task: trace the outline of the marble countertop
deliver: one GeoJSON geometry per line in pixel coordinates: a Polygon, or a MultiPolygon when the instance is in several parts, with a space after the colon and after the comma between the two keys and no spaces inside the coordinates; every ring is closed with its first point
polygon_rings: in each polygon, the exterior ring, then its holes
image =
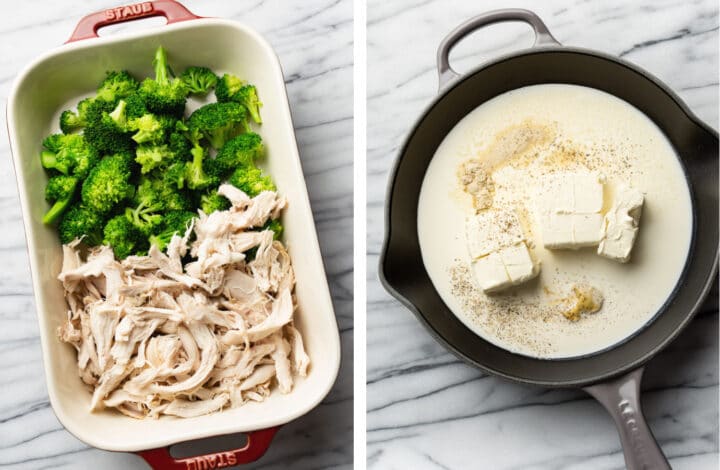
{"type": "MultiPolygon", "coordinates": [[[[486,375],[460,361],[438,344],[411,314],[384,291],[377,278],[377,262],[382,240],[383,212],[387,174],[407,131],[438,89],[434,55],[442,38],[457,25],[476,14],[509,5],[501,1],[370,0],[368,7],[368,185],[368,278],[367,384],[368,469],[449,469],[538,470],[623,469],[624,465],[619,441],[611,420],[602,408],[582,392],[536,388],[514,384],[486,375]]],[[[715,1],[646,0],[631,2],[616,0],[601,2],[551,0],[543,2],[517,0],[511,6],[535,10],[562,44],[591,48],[622,56],[648,70],[675,89],[699,117],[718,129],[718,7],[715,1]]],[[[711,300],[684,333],[669,348],[648,364],[644,385],[644,411],[653,430],[674,469],[718,469],[718,319],[716,302],[711,300]]],[[[459,71],[467,70],[488,58],[533,44],[530,28],[523,24],[504,24],[472,35],[453,51],[451,64],[459,71]]]]}
{"type": "MultiPolygon", "coordinates": [[[[183,3],[196,14],[231,19],[247,23],[264,35],[274,48],[283,67],[303,166],[342,339],[343,362],[337,383],[323,403],[310,413],[281,428],[267,454],[259,461],[243,468],[281,469],[286,468],[351,468],[353,453],[352,361],[353,339],[352,292],[352,4],[346,1],[312,0],[291,3],[280,0],[236,2],[189,0],[183,3]]],[[[5,267],[0,273],[0,387],[3,399],[0,405],[0,467],[11,469],[113,469],[148,468],[140,458],[131,454],[105,452],[88,447],[63,429],[49,405],[42,366],[40,343],[20,211],[7,137],[0,140],[0,217],[4,235],[0,240],[0,249],[5,267]]],[[[39,55],[60,45],[68,38],[79,18],[90,12],[118,6],[118,0],[74,1],[55,2],[17,2],[5,11],[0,23],[0,95],[6,99],[16,74],[28,63],[39,55]]],[[[144,27],[138,24],[114,27],[113,34],[120,34],[122,29],[144,27]]],[[[157,27],[163,20],[151,19],[145,25],[157,27]]],[[[3,111],[0,128],[6,129],[3,111]]]]}

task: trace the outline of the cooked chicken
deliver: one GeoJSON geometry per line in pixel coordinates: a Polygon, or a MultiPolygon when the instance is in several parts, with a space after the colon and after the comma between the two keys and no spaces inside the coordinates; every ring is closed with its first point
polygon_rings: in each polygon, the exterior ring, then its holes
{"type": "Polygon", "coordinates": [[[152,246],[147,256],[131,256],[119,263],[108,246],[91,249],[83,259],[77,241],[63,246],[64,261],[59,279],[64,285],[68,308],[66,321],[58,330],[59,338],[77,349],[79,376],[92,390],[91,409],[113,408],[126,415],[136,418],[165,416],[192,417],[267,398],[275,386],[283,393],[290,393],[297,376],[306,376],[309,362],[300,333],[292,323],[295,308],[294,275],[288,254],[282,243],[273,240],[273,231],[259,229],[270,219],[278,217],[286,202],[274,192],[265,191],[254,198],[229,185],[222,185],[218,191],[232,202],[231,209],[207,215],[201,212],[185,234],[173,236],[165,254],[152,246]],[[249,261],[245,253],[254,247],[255,257],[249,261]],[[181,260],[189,253],[193,259],[184,266],[181,260]]]}

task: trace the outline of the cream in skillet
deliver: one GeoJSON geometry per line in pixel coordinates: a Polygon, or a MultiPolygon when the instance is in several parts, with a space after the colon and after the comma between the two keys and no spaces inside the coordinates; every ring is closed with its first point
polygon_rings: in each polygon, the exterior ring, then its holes
{"type": "MultiPolygon", "coordinates": [[[[514,352],[536,357],[553,358],[577,356],[596,352],[622,341],[644,326],[660,308],[677,284],[685,263],[691,239],[692,215],[690,195],[682,168],[670,143],[650,119],[629,104],[604,92],[580,86],[549,84],[513,90],[484,103],[459,122],[445,138],[431,161],[422,185],[418,211],[418,233],[425,268],[442,299],[466,326],[488,341],[514,352]],[[605,204],[629,188],[644,195],[642,215],[629,262],[623,263],[598,255],[598,245],[573,250],[544,248],[542,240],[538,199],[553,174],[598,174],[605,182],[605,204]],[[538,273],[531,272],[529,266],[517,277],[519,285],[494,293],[483,293],[474,274],[466,234],[466,219],[489,210],[514,213],[530,254],[538,266],[538,273]]],[[[522,268],[523,259],[517,258],[517,265],[522,268]]]]}

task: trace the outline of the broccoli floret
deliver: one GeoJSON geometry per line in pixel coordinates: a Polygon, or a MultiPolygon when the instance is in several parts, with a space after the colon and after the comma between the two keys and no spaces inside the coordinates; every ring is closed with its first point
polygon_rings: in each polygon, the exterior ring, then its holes
{"type": "Polygon", "coordinates": [[[131,208],[126,208],[125,215],[126,219],[130,222],[140,231],[147,236],[159,225],[162,219],[160,212],[163,208],[162,196],[155,186],[153,180],[143,177],[132,200],[136,207],[131,208]]]}
{"type": "Polygon", "coordinates": [[[187,186],[187,166],[185,162],[175,162],[168,167],[163,173],[163,181],[174,188],[183,189],[187,186]]]}
{"type": "Polygon", "coordinates": [[[143,98],[139,93],[134,93],[125,98],[126,104],[126,115],[128,119],[132,119],[140,117],[148,113],[148,111],[143,98]]]}
{"type": "Polygon", "coordinates": [[[137,91],[139,84],[135,78],[130,75],[128,71],[112,71],[107,73],[106,77],[101,84],[97,92],[96,99],[114,103],[118,100],[126,97],[137,91]]]}
{"type": "Polygon", "coordinates": [[[133,140],[138,143],[150,143],[161,142],[164,137],[164,130],[162,122],[153,114],[148,113],[138,118],[131,119],[128,124],[129,129],[136,132],[132,137],[133,140]]]}
{"type": "Polygon", "coordinates": [[[212,160],[207,157],[207,150],[200,144],[201,135],[199,130],[194,127],[184,132],[186,138],[191,146],[189,152],[191,159],[189,162],[182,162],[183,158],[176,155],[173,165],[167,170],[167,174],[163,178],[167,184],[179,189],[181,189],[186,186],[191,190],[204,189],[212,186],[216,186],[220,183],[220,179],[215,175],[207,172],[207,166],[212,160]]]}
{"type": "Polygon", "coordinates": [[[229,183],[240,189],[248,195],[248,196],[253,197],[264,191],[275,191],[276,187],[272,180],[269,176],[263,175],[262,171],[256,167],[252,166],[250,167],[243,167],[237,168],[229,178],[229,183]]]}
{"type": "Polygon", "coordinates": [[[54,205],[46,212],[43,218],[43,224],[50,224],[55,223],[73,200],[79,180],[72,176],[59,175],[50,178],[45,189],[45,195],[46,201],[54,205]]]}
{"type": "Polygon", "coordinates": [[[125,153],[132,152],[135,145],[130,138],[128,132],[129,123],[126,116],[126,101],[120,100],[111,113],[103,112],[100,118],[88,123],[85,129],[84,134],[91,145],[100,152],[108,154],[115,153],[125,153]]]}
{"type": "Polygon", "coordinates": [[[131,220],[135,222],[138,227],[144,229],[145,223],[150,223],[153,227],[160,220],[156,218],[152,218],[152,216],[162,211],[177,210],[189,210],[193,207],[189,196],[184,192],[179,190],[170,182],[164,179],[165,173],[162,179],[146,176],[142,177],[132,201],[136,207],[132,210],[134,214],[131,220]]]}
{"type": "Polygon", "coordinates": [[[162,47],[158,47],[153,63],[155,68],[155,79],[146,79],[141,83],[139,91],[144,100],[149,111],[160,114],[169,114],[180,117],[184,112],[188,91],[183,81],[178,78],[170,79],[166,53],[162,47]]]}
{"type": "Polygon", "coordinates": [[[96,121],[102,118],[103,114],[112,112],[116,106],[114,103],[92,98],[88,98],[78,102],[78,115],[85,123],[85,125],[96,121]]]}
{"type": "Polygon", "coordinates": [[[183,131],[175,131],[170,134],[168,141],[168,144],[170,149],[179,159],[184,160],[189,160],[191,156],[190,152],[193,147],[192,143],[188,139],[183,131]]]}
{"type": "Polygon", "coordinates": [[[254,161],[262,156],[264,152],[264,148],[261,137],[258,134],[250,132],[236,137],[226,143],[218,153],[215,159],[208,162],[209,172],[212,174],[224,179],[237,168],[242,167],[254,166],[254,161]]]}
{"type": "Polygon", "coordinates": [[[103,232],[103,243],[112,247],[116,257],[119,259],[123,259],[132,254],[138,254],[146,249],[147,241],[146,237],[123,215],[117,215],[109,220],[105,226],[103,232]]]}
{"type": "Polygon", "coordinates": [[[267,221],[263,227],[263,230],[269,230],[273,231],[273,236],[274,240],[279,240],[284,232],[284,228],[282,224],[279,219],[272,219],[267,221]]]}
{"type": "Polygon", "coordinates": [[[85,125],[84,121],[74,112],[70,110],[66,110],[61,113],[60,120],[60,128],[64,134],[69,134],[82,129],[85,125]]]}
{"type": "Polygon", "coordinates": [[[262,120],[260,114],[260,108],[262,104],[258,97],[256,87],[253,85],[244,85],[239,91],[236,96],[234,96],[233,100],[245,106],[253,120],[256,124],[261,124],[262,120]]]}
{"type": "Polygon", "coordinates": [[[164,215],[163,220],[157,232],[150,236],[149,241],[151,245],[155,245],[159,250],[164,251],[174,235],[176,234],[183,236],[189,226],[191,220],[198,215],[189,211],[170,211],[164,215]]]}
{"type": "Polygon", "coordinates": [[[105,101],[92,98],[88,98],[79,102],[77,108],[77,112],[70,110],[63,111],[60,117],[60,127],[63,133],[67,134],[75,132],[87,126],[89,123],[98,121],[102,116],[104,112],[111,112],[114,107],[112,102],[105,101]]]}
{"type": "Polygon", "coordinates": [[[138,118],[129,119],[127,127],[130,131],[136,131],[132,138],[136,143],[141,144],[147,143],[158,144],[164,143],[175,129],[178,121],[176,118],[166,115],[156,115],[151,113],[147,113],[138,118]]]}
{"type": "Polygon", "coordinates": [[[167,145],[162,145],[144,144],[137,147],[135,161],[140,164],[142,173],[146,174],[154,169],[167,166],[177,158],[167,145]]]}
{"type": "Polygon", "coordinates": [[[41,152],[41,163],[44,168],[56,170],[63,174],[76,176],[81,179],[85,178],[98,161],[99,156],[95,149],[88,143],[83,135],[75,134],[55,134],[47,137],[43,142],[43,146],[47,149],[41,152]]]}
{"type": "Polygon", "coordinates": [[[205,214],[209,214],[216,211],[221,211],[229,209],[231,205],[230,201],[225,197],[219,194],[218,193],[216,188],[203,194],[200,199],[200,207],[205,214]]]}
{"type": "Polygon", "coordinates": [[[102,241],[102,228],[103,218],[99,213],[80,204],[72,207],[65,213],[58,227],[60,237],[62,244],[67,244],[78,238],[84,237],[83,240],[88,246],[94,246],[99,245],[102,241]]]}
{"type": "Polygon", "coordinates": [[[208,93],[210,89],[214,87],[217,82],[218,78],[209,68],[205,67],[192,66],[185,69],[180,78],[181,78],[189,92],[193,94],[204,95],[208,93]]]}
{"type": "Polygon", "coordinates": [[[211,186],[217,186],[220,182],[219,178],[209,174],[205,171],[204,163],[206,155],[205,149],[197,143],[191,151],[193,161],[185,163],[186,169],[186,180],[188,188],[195,190],[200,189],[204,189],[211,186]]]}
{"type": "Polygon", "coordinates": [[[247,113],[245,107],[237,103],[210,103],[198,109],[189,117],[188,122],[190,128],[194,128],[200,131],[203,135],[215,149],[220,149],[226,142],[240,133],[249,131],[246,115],[247,113]]]}
{"type": "MultiPolygon", "coordinates": [[[[125,133],[127,127],[126,110],[127,105],[125,101],[121,99],[116,106],[112,112],[107,115],[111,120],[114,125],[117,126],[118,130],[125,133]]],[[[105,116],[102,117],[105,118],[105,116]]]]}
{"type": "Polygon", "coordinates": [[[215,92],[218,102],[228,102],[233,101],[233,98],[246,83],[238,77],[230,74],[224,74],[218,81],[216,85],[215,92]]]}
{"type": "Polygon", "coordinates": [[[246,84],[243,80],[233,75],[225,74],[217,83],[215,91],[218,102],[236,102],[245,106],[254,122],[261,124],[262,122],[259,109],[263,103],[259,100],[256,87],[250,84],[246,84]]]}
{"type": "Polygon", "coordinates": [[[129,181],[131,176],[130,161],[126,155],[118,154],[103,158],[90,172],[87,178],[83,183],[81,193],[82,201],[84,205],[100,214],[107,214],[118,204],[134,194],[134,188],[129,181]]]}

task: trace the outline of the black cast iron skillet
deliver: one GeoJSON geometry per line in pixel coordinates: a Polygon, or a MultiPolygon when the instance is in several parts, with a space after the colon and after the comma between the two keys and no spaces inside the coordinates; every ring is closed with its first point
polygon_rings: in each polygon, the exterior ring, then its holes
{"type": "Polygon", "coordinates": [[[386,289],[412,311],[438,341],[463,360],[489,373],[514,381],[548,387],[580,387],[597,399],[611,414],[618,428],[628,469],[668,469],[669,465],[646,423],[640,407],[640,382],[644,364],[672,341],[691,320],[714,281],[718,257],[718,134],[701,122],[669,88],[647,72],[623,60],[595,51],[561,46],[538,17],[529,10],[497,10],[475,17],[452,31],[440,45],[437,56],[440,87],[439,94],[417,121],[402,147],[389,181],[386,211],[386,234],[380,261],[380,278],[386,289]],[[431,283],[421,258],[417,228],[418,197],[425,172],[438,146],[451,129],[464,117],[482,103],[509,90],[542,83],[560,83],[580,85],[605,91],[635,106],[655,122],[670,140],[681,160],[693,199],[693,236],[689,255],[680,281],[661,309],[645,327],[623,342],[598,353],[577,358],[544,360],[515,354],[489,343],[468,329],[445,305],[431,283]],[[534,47],[498,58],[462,76],[454,72],[448,62],[450,50],[460,39],[480,27],[503,21],[523,21],[533,26],[536,37],[534,47]]]}

